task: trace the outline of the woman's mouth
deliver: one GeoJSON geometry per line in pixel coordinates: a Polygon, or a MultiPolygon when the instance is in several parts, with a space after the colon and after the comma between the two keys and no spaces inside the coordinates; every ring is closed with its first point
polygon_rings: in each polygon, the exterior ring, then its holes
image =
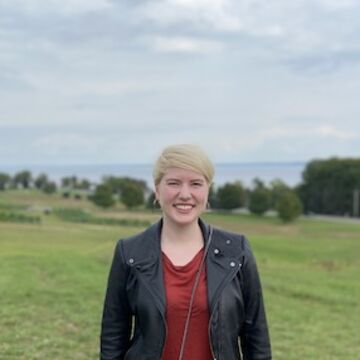
{"type": "Polygon", "coordinates": [[[189,204],[175,204],[174,207],[180,210],[186,211],[191,210],[194,206],[195,205],[189,204]]]}

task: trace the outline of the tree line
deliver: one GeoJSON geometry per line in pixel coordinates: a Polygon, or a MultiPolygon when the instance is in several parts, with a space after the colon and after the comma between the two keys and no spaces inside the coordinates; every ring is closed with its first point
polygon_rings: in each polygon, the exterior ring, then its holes
{"type": "Polygon", "coordinates": [[[49,179],[48,175],[44,173],[39,174],[38,176],[34,176],[29,170],[23,170],[16,173],[12,176],[9,174],[4,172],[0,172],[0,190],[13,189],[30,189],[32,188],[37,189],[49,194],[55,193],[59,188],[64,190],[90,190],[92,183],[86,179],[79,179],[75,176],[62,177],[60,186],[57,185],[56,182],[49,179]]]}
{"type": "MultiPolygon", "coordinates": [[[[314,213],[319,214],[359,216],[360,170],[360,159],[348,159],[332,158],[324,160],[313,160],[306,164],[300,185],[292,188],[279,179],[274,179],[268,186],[259,178],[254,179],[252,185],[247,189],[240,181],[228,182],[218,187],[211,186],[209,197],[210,208],[220,210],[231,210],[239,208],[247,208],[252,214],[261,215],[273,209],[283,221],[291,221],[303,213],[307,214],[314,213]]],[[[33,178],[31,171],[25,170],[16,174],[12,177],[5,173],[0,173],[0,191],[9,188],[35,188],[50,194],[60,189],[65,197],[69,196],[70,192],[74,190],[83,190],[87,192],[88,199],[97,205],[105,208],[113,206],[118,202],[123,203],[129,209],[144,205],[147,209],[154,209],[154,195],[148,187],[145,181],[126,177],[107,176],[103,178],[100,184],[94,184],[86,179],[79,179],[75,176],[71,176],[62,178],[60,188],[43,173],[33,178]]]]}
{"type": "Polygon", "coordinates": [[[360,169],[360,158],[340,158],[334,157],[326,160],[314,160],[308,163],[302,175],[302,182],[296,189],[303,204],[305,213],[327,214],[331,215],[350,216],[359,216],[360,169]]]}

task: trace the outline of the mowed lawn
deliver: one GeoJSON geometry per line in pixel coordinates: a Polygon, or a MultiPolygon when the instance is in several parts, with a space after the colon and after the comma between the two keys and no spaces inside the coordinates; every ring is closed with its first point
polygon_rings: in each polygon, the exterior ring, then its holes
{"type": "MultiPolygon", "coordinates": [[[[34,359],[73,360],[98,359],[99,336],[102,306],[107,277],[115,243],[120,238],[139,232],[143,228],[69,223],[57,219],[55,215],[45,215],[41,213],[41,206],[76,206],[96,210],[84,200],[76,202],[48,196],[36,196],[36,202],[32,196],[25,193],[20,196],[0,195],[0,202],[35,204],[34,212],[40,214],[42,220],[41,224],[24,224],[0,222],[0,359],[30,360],[34,359]]],[[[303,219],[291,225],[284,225],[274,218],[258,218],[252,216],[210,213],[204,216],[205,220],[216,226],[246,234],[254,250],[261,275],[272,342],[274,359],[360,359],[359,325],[360,321],[360,223],[348,223],[303,219]]],[[[155,221],[159,218],[159,214],[132,212],[125,213],[121,208],[108,212],[97,211],[96,216],[139,218],[155,221]]]]}

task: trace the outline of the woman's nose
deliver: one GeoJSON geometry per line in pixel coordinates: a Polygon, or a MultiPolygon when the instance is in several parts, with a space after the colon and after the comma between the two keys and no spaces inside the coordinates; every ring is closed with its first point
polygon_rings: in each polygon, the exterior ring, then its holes
{"type": "Polygon", "coordinates": [[[187,186],[189,185],[183,184],[180,189],[180,191],[179,196],[184,199],[187,199],[191,197],[190,188],[187,186]]]}

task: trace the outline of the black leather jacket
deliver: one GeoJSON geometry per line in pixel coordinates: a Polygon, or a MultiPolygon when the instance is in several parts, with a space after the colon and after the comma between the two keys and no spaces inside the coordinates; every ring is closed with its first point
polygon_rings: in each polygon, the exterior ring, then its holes
{"type": "MultiPolygon", "coordinates": [[[[109,276],[104,306],[102,323],[100,360],[161,360],[167,330],[165,316],[166,309],[160,246],[160,236],[162,220],[139,234],[118,242],[116,248],[109,276]]],[[[206,260],[208,299],[210,313],[209,336],[213,358],[217,360],[267,360],[271,359],[271,350],[260,282],[254,257],[247,241],[244,236],[213,228],[212,238],[206,260]]],[[[209,226],[199,219],[205,242],[208,242],[209,226]]]]}

